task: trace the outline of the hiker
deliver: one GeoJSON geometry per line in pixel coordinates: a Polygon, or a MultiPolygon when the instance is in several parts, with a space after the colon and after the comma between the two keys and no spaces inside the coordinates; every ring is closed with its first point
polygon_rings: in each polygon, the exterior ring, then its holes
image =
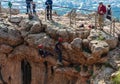
{"type": "Polygon", "coordinates": [[[106,18],[111,21],[112,19],[112,17],[111,14],[112,16],[111,5],[108,5],[107,8],[106,18]]]}
{"type": "MultiPolygon", "coordinates": [[[[46,58],[48,55],[53,56],[53,54],[45,50],[44,49],[42,44],[41,44],[39,45],[38,46],[39,50],[39,54],[40,54],[42,58],[46,58]]],[[[48,70],[48,62],[45,60],[43,63],[45,67],[45,71],[47,74],[48,70]]],[[[50,67],[52,68],[54,67],[50,67]]],[[[50,69],[52,70],[54,69],[50,69]]],[[[52,71],[52,72],[53,72],[54,71],[52,71]]]]}
{"type": "Polygon", "coordinates": [[[104,16],[106,13],[106,6],[104,6],[102,2],[100,2],[98,8],[98,12],[97,10],[98,14],[98,20],[100,28],[101,29],[102,29],[104,21],[104,16]]]}
{"type": "Polygon", "coordinates": [[[58,41],[55,45],[55,52],[57,53],[58,57],[58,64],[61,65],[62,65],[62,52],[61,48],[62,50],[62,45],[63,39],[59,37],[58,40],[58,41]]]}
{"type": "Polygon", "coordinates": [[[26,6],[27,10],[26,14],[32,13],[31,12],[31,2],[34,0],[26,0],[26,6]]]}
{"type": "Polygon", "coordinates": [[[47,18],[47,20],[52,20],[52,2],[53,4],[52,0],[46,0],[45,4],[46,6],[47,18]]]}

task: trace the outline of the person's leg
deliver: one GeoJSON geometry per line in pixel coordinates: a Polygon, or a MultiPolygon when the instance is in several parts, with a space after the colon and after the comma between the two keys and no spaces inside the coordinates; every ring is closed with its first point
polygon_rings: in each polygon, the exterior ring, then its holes
{"type": "Polygon", "coordinates": [[[30,4],[26,3],[27,7],[26,5],[27,10],[26,14],[28,14],[29,9],[29,5],[30,4]]]}
{"type": "Polygon", "coordinates": [[[103,29],[104,23],[104,15],[101,15],[101,26],[103,29]]]}
{"type": "Polygon", "coordinates": [[[33,13],[36,14],[36,11],[34,7],[33,9],[33,13]]]}
{"type": "Polygon", "coordinates": [[[62,53],[58,53],[58,59],[61,64],[62,62],[62,53]]]}
{"type": "Polygon", "coordinates": [[[27,4],[28,10],[27,8],[28,12],[28,13],[32,13],[31,12],[30,8],[31,9],[30,3],[27,4]]]}
{"type": "Polygon", "coordinates": [[[99,15],[98,18],[99,26],[101,30],[102,27],[102,15],[99,15]]]}
{"type": "Polygon", "coordinates": [[[47,17],[47,20],[49,20],[49,6],[46,7],[47,15],[46,13],[47,17]]]}
{"type": "Polygon", "coordinates": [[[50,6],[50,18],[52,21],[52,6],[50,6]]]}

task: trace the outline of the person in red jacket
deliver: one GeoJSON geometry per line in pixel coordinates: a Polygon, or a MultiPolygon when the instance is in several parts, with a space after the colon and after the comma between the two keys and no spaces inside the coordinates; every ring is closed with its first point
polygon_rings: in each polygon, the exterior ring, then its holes
{"type": "Polygon", "coordinates": [[[98,8],[98,20],[100,28],[101,29],[102,29],[104,21],[104,16],[106,13],[106,6],[104,6],[102,2],[100,2],[98,8]]]}

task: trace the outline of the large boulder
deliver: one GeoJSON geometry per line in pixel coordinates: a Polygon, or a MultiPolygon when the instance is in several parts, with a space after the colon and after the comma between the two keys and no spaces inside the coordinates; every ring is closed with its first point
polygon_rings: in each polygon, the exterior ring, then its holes
{"type": "Polygon", "coordinates": [[[22,22],[20,21],[24,18],[21,16],[12,16],[8,18],[9,21],[13,23],[17,23],[22,22]]]}
{"type": "Polygon", "coordinates": [[[75,38],[71,43],[71,47],[74,49],[78,51],[81,51],[82,49],[82,39],[78,38],[75,38]]]}
{"type": "Polygon", "coordinates": [[[34,22],[33,25],[30,30],[30,33],[41,33],[39,32],[43,31],[42,24],[39,23],[41,22],[34,22]]]}
{"type": "Polygon", "coordinates": [[[59,30],[59,28],[57,27],[47,27],[46,30],[45,30],[48,35],[53,38],[56,39],[58,38],[56,34],[57,30],[59,30]]]}
{"type": "Polygon", "coordinates": [[[70,29],[66,29],[69,37],[69,40],[70,42],[74,40],[73,39],[77,37],[77,35],[75,31],[75,30],[70,29]]]}
{"type": "Polygon", "coordinates": [[[100,31],[92,29],[90,32],[90,35],[86,38],[91,41],[92,40],[98,39],[96,38],[100,35],[99,34],[100,31]]]}
{"type": "Polygon", "coordinates": [[[58,29],[60,30],[56,30],[58,31],[56,32],[58,36],[62,37],[64,40],[64,41],[68,41],[69,39],[68,33],[67,33],[66,29],[58,29]]]}
{"type": "Polygon", "coordinates": [[[107,37],[109,38],[105,38],[107,39],[105,40],[108,44],[111,50],[112,49],[113,49],[117,46],[118,42],[118,38],[114,37],[107,37]]]}
{"type": "Polygon", "coordinates": [[[11,46],[3,44],[1,44],[0,47],[0,53],[6,53],[6,54],[10,53],[13,49],[11,46]]]}
{"type": "Polygon", "coordinates": [[[23,39],[19,31],[18,30],[10,29],[9,27],[7,28],[0,28],[0,41],[1,45],[3,43],[13,46],[16,46],[22,43],[23,41],[23,39]]]}
{"type": "Polygon", "coordinates": [[[39,44],[43,44],[46,48],[52,48],[54,46],[51,46],[55,43],[54,42],[50,37],[45,34],[47,33],[42,33],[38,34],[29,34],[25,39],[25,40],[29,46],[31,46],[35,47],[39,44]]]}
{"type": "Polygon", "coordinates": [[[25,19],[21,21],[19,25],[20,26],[22,30],[26,31],[30,31],[30,30],[33,25],[33,21],[27,20],[29,19],[25,19]]]}
{"type": "Polygon", "coordinates": [[[89,35],[89,30],[83,30],[85,29],[77,31],[76,32],[78,37],[84,39],[86,39],[89,35]]]}
{"type": "Polygon", "coordinates": [[[92,52],[93,53],[97,53],[97,55],[102,56],[100,55],[107,54],[109,51],[109,45],[104,41],[92,40],[94,41],[91,41],[89,45],[92,52]]]}

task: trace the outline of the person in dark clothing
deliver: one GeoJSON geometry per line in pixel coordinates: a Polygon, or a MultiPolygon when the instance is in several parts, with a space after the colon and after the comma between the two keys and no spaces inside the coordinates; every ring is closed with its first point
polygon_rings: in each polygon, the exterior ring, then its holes
{"type": "Polygon", "coordinates": [[[46,6],[47,16],[47,20],[52,20],[52,4],[53,4],[52,0],[46,0],[45,4],[46,6]]]}
{"type": "Polygon", "coordinates": [[[26,5],[27,11],[26,15],[27,14],[31,13],[31,2],[34,0],[26,0],[26,5]]]}
{"type": "Polygon", "coordinates": [[[112,18],[111,14],[112,16],[111,5],[108,5],[107,9],[106,18],[110,20],[111,22],[112,18]]]}
{"type": "Polygon", "coordinates": [[[62,50],[61,50],[63,39],[62,38],[58,38],[58,41],[55,45],[55,52],[57,53],[58,57],[58,61],[61,65],[62,61],[62,50]]]}
{"type": "MultiPolygon", "coordinates": [[[[38,44],[39,51],[38,51],[42,58],[46,58],[48,55],[53,56],[53,54],[43,49],[43,45],[41,43],[39,46],[38,44]]],[[[47,74],[48,70],[48,62],[45,60],[43,63],[45,67],[45,71],[47,74]]]]}

